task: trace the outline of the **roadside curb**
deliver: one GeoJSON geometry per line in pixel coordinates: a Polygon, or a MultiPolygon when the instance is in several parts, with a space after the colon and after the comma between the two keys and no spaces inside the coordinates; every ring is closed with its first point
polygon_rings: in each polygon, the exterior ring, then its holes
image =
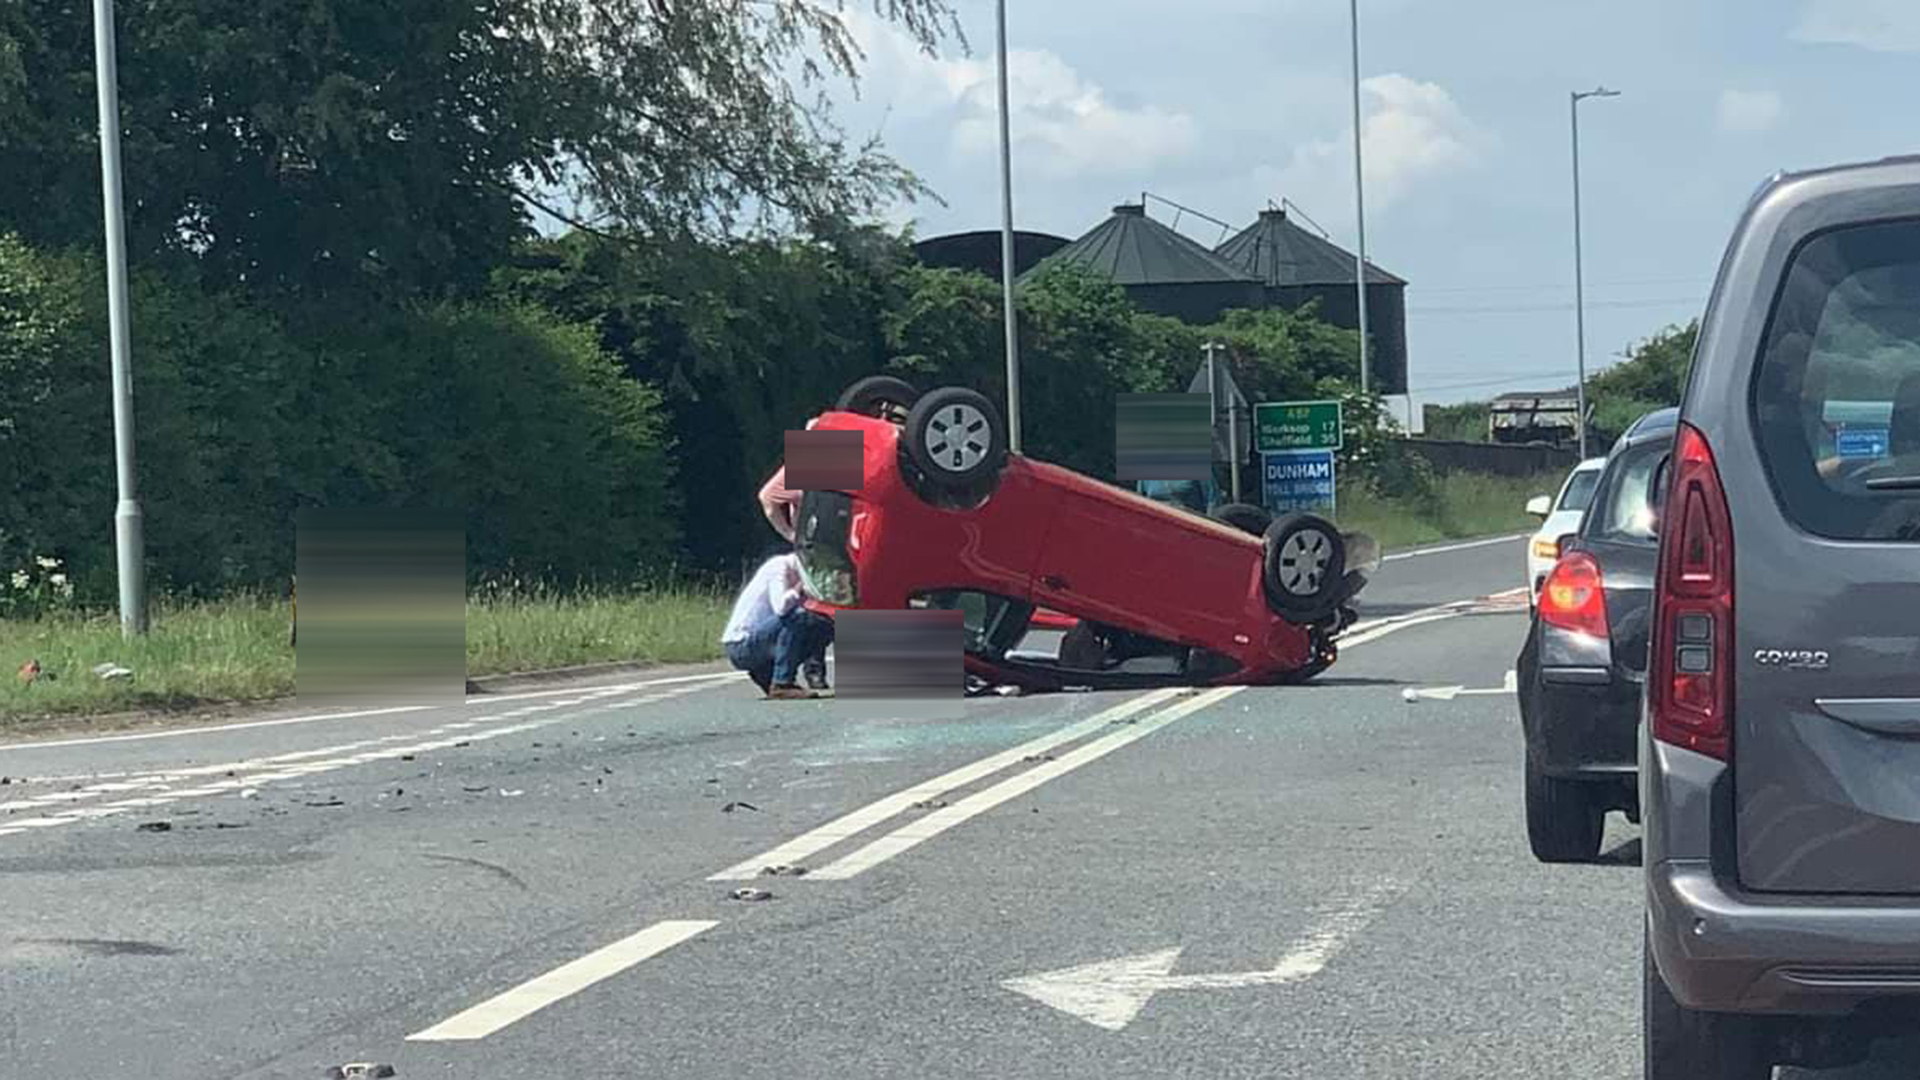
{"type": "MultiPolygon", "coordinates": [[[[293,694],[264,698],[233,700],[206,700],[175,708],[154,707],[108,712],[68,712],[0,718],[0,731],[10,737],[55,734],[71,731],[118,732],[146,729],[187,728],[229,721],[261,718],[301,707],[293,694]]],[[[686,662],[618,661],[539,670],[468,677],[465,681],[466,695],[493,695],[521,689],[642,672],[681,671],[693,676],[730,670],[722,660],[686,662]]]]}
{"type": "Polygon", "coordinates": [[[608,675],[654,671],[666,668],[712,668],[716,671],[726,670],[716,661],[673,663],[657,661],[616,661],[540,670],[469,677],[466,681],[466,693],[471,694],[489,694],[510,690],[608,675]]]}

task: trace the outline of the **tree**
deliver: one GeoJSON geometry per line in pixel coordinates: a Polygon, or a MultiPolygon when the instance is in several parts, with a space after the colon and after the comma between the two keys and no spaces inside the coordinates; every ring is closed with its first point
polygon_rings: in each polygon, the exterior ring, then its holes
{"type": "Polygon", "coordinates": [[[1590,427],[1598,446],[1605,447],[1647,412],[1680,404],[1698,333],[1698,319],[1683,325],[1671,326],[1629,347],[1624,361],[1594,376],[1588,383],[1588,401],[1592,413],[1590,427]]]}
{"type": "MultiPolygon", "coordinates": [[[[872,144],[852,145],[835,127],[824,99],[801,99],[833,76],[856,79],[861,56],[837,2],[815,0],[411,0],[401,17],[377,0],[124,0],[118,25],[130,253],[137,264],[168,257],[196,262],[212,282],[298,295],[369,283],[404,295],[474,289],[529,231],[536,202],[566,216],[643,235],[725,234],[744,222],[825,229],[924,187],[872,144]]],[[[0,6],[0,222],[38,247],[96,243],[101,229],[90,6],[78,0],[0,6]]],[[[946,0],[874,0],[873,10],[931,52],[959,29],[946,0]]]]}

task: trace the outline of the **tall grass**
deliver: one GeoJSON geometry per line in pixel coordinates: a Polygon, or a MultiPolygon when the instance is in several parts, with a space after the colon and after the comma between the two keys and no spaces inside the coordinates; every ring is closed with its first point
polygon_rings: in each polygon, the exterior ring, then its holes
{"type": "Polygon", "coordinates": [[[1423,544],[1530,530],[1539,522],[1525,512],[1525,504],[1532,496],[1554,492],[1565,477],[1560,475],[1514,478],[1459,472],[1440,475],[1435,498],[1428,500],[1383,499],[1363,492],[1340,493],[1336,516],[1341,529],[1368,532],[1389,552],[1423,544]]]}

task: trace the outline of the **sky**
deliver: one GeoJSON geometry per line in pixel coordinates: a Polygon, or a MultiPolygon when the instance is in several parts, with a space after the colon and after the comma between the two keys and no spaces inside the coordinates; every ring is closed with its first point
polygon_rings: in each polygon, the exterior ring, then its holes
{"type": "MultiPolygon", "coordinates": [[[[1616,361],[1632,343],[1700,313],[1731,228],[1748,197],[1771,173],[1913,152],[1912,81],[1920,60],[1920,0],[1359,0],[1368,259],[1410,281],[1406,296],[1410,374],[1417,403],[1477,400],[1508,390],[1565,387],[1574,381],[1576,350],[1569,93],[1604,85],[1622,94],[1579,105],[1588,374],[1616,361]]],[[[1008,0],[1015,226],[1074,238],[1101,222],[1114,205],[1150,194],[1149,213],[1172,224],[1171,200],[1239,227],[1284,198],[1350,251],[1355,245],[1348,3],[1335,0],[1008,0]]],[[[837,116],[850,136],[875,134],[945,202],[893,207],[887,218],[924,236],[1000,226],[994,3],[956,0],[968,49],[951,42],[932,58],[853,0],[847,16],[867,56],[857,93],[837,90],[837,116]]],[[[1223,238],[1220,227],[1186,215],[1179,229],[1210,247],[1223,238]]]]}

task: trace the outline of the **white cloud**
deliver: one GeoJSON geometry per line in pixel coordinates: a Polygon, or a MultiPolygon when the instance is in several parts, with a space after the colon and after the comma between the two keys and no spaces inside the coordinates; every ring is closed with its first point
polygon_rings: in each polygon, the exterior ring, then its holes
{"type": "MultiPolygon", "coordinates": [[[[1084,77],[1061,56],[1048,50],[1012,49],[1009,55],[1010,125],[1016,164],[1022,173],[1053,179],[1088,177],[1137,170],[1194,150],[1199,142],[1198,124],[1183,112],[1150,105],[1129,108],[1111,101],[1103,88],[1084,77]]],[[[911,116],[930,118],[937,113],[950,128],[949,149],[961,156],[998,154],[998,73],[993,58],[927,58],[900,32],[868,15],[849,13],[848,21],[867,56],[866,84],[884,86],[894,107],[911,116]]]]}
{"type": "MultiPolygon", "coordinates": [[[[1362,81],[1365,183],[1369,210],[1383,209],[1403,199],[1429,179],[1477,167],[1494,140],[1469,119],[1444,87],[1395,73],[1368,78],[1362,81]]],[[[1336,138],[1313,141],[1297,148],[1285,168],[1256,170],[1257,177],[1274,185],[1274,194],[1307,205],[1351,207],[1352,163],[1352,130],[1349,126],[1336,138]]]]}
{"type": "Polygon", "coordinates": [[[1773,91],[1748,91],[1729,89],[1722,91],[1718,101],[1717,114],[1718,125],[1722,131],[1737,134],[1748,134],[1764,132],[1775,126],[1783,116],[1784,108],[1781,96],[1773,91]]]}
{"type": "Polygon", "coordinates": [[[1880,52],[1920,52],[1920,5],[1910,0],[1805,0],[1800,19],[1790,34],[1791,39],[1805,43],[1849,45],[1880,52]]]}

